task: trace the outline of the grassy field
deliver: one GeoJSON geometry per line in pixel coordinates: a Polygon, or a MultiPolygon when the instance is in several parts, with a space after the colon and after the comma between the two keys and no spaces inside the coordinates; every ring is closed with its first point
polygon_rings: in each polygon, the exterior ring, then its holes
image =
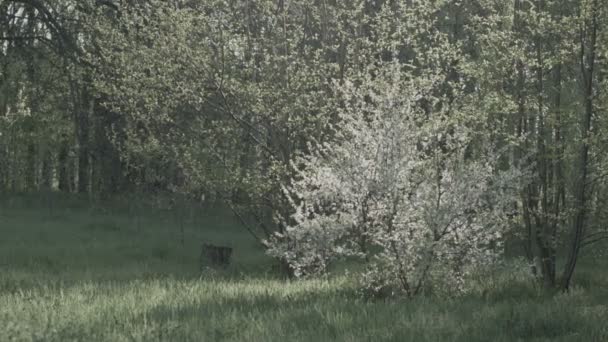
{"type": "Polygon", "coordinates": [[[322,280],[291,282],[281,279],[272,273],[272,264],[249,235],[223,210],[212,208],[184,216],[184,240],[176,215],[139,209],[135,212],[120,205],[111,207],[90,206],[84,201],[52,201],[20,197],[0,200],[0,341],[529,341],[608,341],[608,259],[585,257],[576,275],[575,288],[568,294],[546,295],[533,285],[524,271],[511,267],[479,279],[474,291],[460,298],[449,300],[431,297],[388,302],[363,300],[357,294],[355,282],[345,275],[338,275],[322,280]],[[199,269],[199,249],[203,241],[234,247],[233,265],[224,271],[201,273],[199,269]]]}

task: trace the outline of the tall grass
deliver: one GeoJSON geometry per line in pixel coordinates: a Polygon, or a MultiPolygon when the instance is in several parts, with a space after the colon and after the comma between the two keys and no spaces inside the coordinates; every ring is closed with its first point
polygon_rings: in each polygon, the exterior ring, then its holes
{"type": "Polygon", "coordinates": [[[141,207],[137,214],[121,205],[90,206],[87,199],[55,199],[52,212],[44,201],[26,196],[0,200],[0,341],[608,341],[608,273],[605,260],[588,258],[578,270],[575,289],[567,294],[547,294],[536,286],[519,267],[506,267],[476,280],[473,290],[460,298],[423,297],[412,300],[372,301],[361,299],[357,292],[355,280],[345,275],[336,275],[327,279],[290,282],[272,273],[271,262],[252,239],[227,212],[216,208],[198,210],[185,221],[183,245],[174,215],[141,207]],[[233,263],[227,270],[200,272],[198,262],[200,244],[204,241],[232,246],[235,252],[233,263]]]}

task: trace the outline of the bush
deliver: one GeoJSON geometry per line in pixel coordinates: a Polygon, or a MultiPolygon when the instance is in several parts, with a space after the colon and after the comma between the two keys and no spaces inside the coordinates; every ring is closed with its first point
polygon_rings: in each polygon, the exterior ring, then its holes
{"type": "Polygon", "coordinates": [[[399,68],[389,65],[378,70],[378,77],[345,83],[341,88],[344,103],[348,104],[340,115],[340,128],[335,130],[336,140],[310,146],[311,153],[302,157],[294,163],[295,176],[291,185],[283,188],[295,212],[282,220],[290,225],[284,234],[276,235],[271,242],[270,254],[288,260],[298,277],[323,273],[331,261],[349,256],[358,256],[370,262],[369,269],[361,274],[364,287],[373,296],[404,294],[412,296],[433,288],[447,288],[455,292],[462,291],[466,277],[478,267],[493,263],[502,252],[502,239],[514,216],[512,207],[517,198],[515,190],[522,176],[513,170],[501,171],[497,167],[500,154],[476,129],[474,117],[462,112],[457,123],[442,111],[429,116],[419,105],[417,99],[432,97],[430,89],[424,84],[435,84],[432,80],[416,82],[399,77],[399,68]]]}

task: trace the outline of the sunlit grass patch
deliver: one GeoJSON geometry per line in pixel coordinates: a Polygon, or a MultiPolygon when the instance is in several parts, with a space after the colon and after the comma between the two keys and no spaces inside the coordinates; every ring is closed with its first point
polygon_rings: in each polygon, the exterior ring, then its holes
{"type": "Polygon", "coordinates": [[[463,295],[452,299],[438,295],[411,299],[367,300],[361,297],[357,280],[338,269],[329,278],[287,281],[272,271],[271,262],[256,246],[251,237],[226,216],[203,218],[186,226],[186,239],[183,246],[178,234],[166,219],[150,216],[139,232],[127,214],[90,214],[84,209],[66,210],[66,219],[46,221],[46,214],[24,208],[14,208],[15,215],[2,216],[0,247],[0,341],[489,341],[608,341],[608,290],[605,286],[608,272],[601,261],[584,260],[578,272],[573,290],[565,294],[546,294],[534,283],[521,262],[513,261],[499,269],[480,275],[463,295]],[[231,245],[235,251],[233,264],[225,270],[200,270],[198,261],[202,241],[231,245]],[[117,229],[97,229],[100,222],[115,222],[117,229]]]}

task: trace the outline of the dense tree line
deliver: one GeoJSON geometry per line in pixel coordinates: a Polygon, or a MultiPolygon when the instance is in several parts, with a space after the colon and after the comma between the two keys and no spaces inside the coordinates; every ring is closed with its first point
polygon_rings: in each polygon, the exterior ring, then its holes
{"type": "Polygon", "coordinates": [[[372,280],[394,284],[413,295],[435,271],[459,280],[467,271],[464,265],[477,265],[499,249],[497,241],[512,233],[521,239],[532,270],[547,287],[568,289],[582,247],[606,238],[608,161],[606,74],[608,70],[608,5],[604,0],[398,1],[265,0],[137,1],[4,0],[0,5],[0,189],[10,192],[50,190],[85,193],[97,198],[137,190],[170,192],[215,199],[230,206],[253,235],[294,274],[304,275],[323,271],[331,260],[345,255],[382,260],[374,265],[387,271],[366,273],[372,280]],[[431,260],[450,267],[450,272],[429,267],[431,260]],[[379,280],[378,273],[396,275],[379,280]],[[566,258],[560,267],[557,256],[566,258]]]}

